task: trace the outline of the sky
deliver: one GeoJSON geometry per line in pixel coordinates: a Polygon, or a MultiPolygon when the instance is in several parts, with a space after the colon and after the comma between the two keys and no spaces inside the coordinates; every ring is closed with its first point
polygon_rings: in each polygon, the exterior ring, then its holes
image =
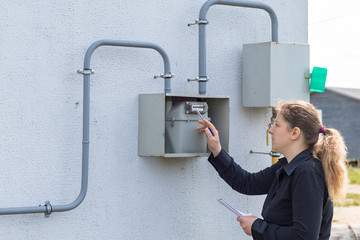
{"type": "Polygon", "coordinates": [[[326,87],[356,88],[360,89],[360,4],[360,0],[345,0],[341,1],[327,0],[308,0],[309,13],[308,20],[308,31],[309,29],[308,39],[310,46],[310,70],[315,66],[324,67],[328,70],[326,83],[326,87]]]}

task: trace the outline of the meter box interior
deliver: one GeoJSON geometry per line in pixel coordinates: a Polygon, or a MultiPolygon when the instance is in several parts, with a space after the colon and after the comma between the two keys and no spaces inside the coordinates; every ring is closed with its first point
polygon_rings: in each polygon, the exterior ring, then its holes
{"type": "Polygon", "coordinates": [[[195,157],[208,156],[210,152],[207,147],[206,138],[205,134],[198,132],[197,127],[201,125],[198,123],[199,117],[198,112],[206,119],[211,121],[219,131],[222,146],[227,152],[229,145],[229,97],[225,96],[190,95],[186,96],[182,95],[165,93],[157,94],[139,94],[139,117],[138,156],[171,157],[195,157]]]}
{"type": "Polygon", "coordinates": [[[243,107],[268,107],[275,106],[279,100],[299,100],[310,101],[309,80],[304,77],[309,73],[309,44],[282,43],[276,42],[264,42],[266,43],[245,44],[243,47],[243,107]]]}

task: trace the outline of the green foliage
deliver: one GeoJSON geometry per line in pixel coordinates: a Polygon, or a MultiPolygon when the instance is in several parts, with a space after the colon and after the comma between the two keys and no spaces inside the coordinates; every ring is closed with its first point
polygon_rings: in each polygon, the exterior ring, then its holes
{"type": "MultiPolygon", "coordinates": [[[[344,201],[340,202],[335,202],[334,205],[336,207],[343,207],[356,206],[360,206],[360,194],[354,193],[348,193],[346,194],[346,198],[344,201]]],[[[347,169],[348,177],[351,185],[352,184],[356,184],[360,185],[360,168],[358,167],[353,167],[349,166],[347,169]]]]}
{"type": "Polygon", "coordinates": [[[346,199],[342,202],[335,202],[334,205],[336,207],[343,207],[356,206],[360,206],[360,194],[352,193],[347,193],[346,195],[346,199]]]}
{"type": "Polygon", "coordinates": [[[348,177],[350,181],[350,184],[359,184],[360,186],[360,168],[356,167],[349,167],[347,170],[348,174],[348,177]]]}

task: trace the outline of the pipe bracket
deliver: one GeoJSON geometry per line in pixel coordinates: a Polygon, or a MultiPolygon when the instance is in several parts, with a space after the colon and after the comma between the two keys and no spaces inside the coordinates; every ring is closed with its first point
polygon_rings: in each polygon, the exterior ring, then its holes
{"type": "Polygon", "coordinates": [[[169,74],[164,74],[156,75],[155,74],[154,79],[159,78],[172,78],[175,76],[171,73],[167,73],[169,74]]]}
{"type": "Polygon", "coordinates": [[[48,218],[52,212],[52,204],[51,206],[50,201],[46,201],[45,204],[45,209],[46,207],[45,212],[45,217],[48,218]]]}
{"type": "Polygon", "coordinates": [[[280,157],[281,154],[280,153],[275,151],[265,152],[258,152],[251,150],[250,149],[250,154],[261,154],[268,155],[272,157],[280,157]]]}
{"type": "Polygon", "coordinates": [[[197,25],[204,25],[209,24],[209,21],[205,19],[196,19],[194,23],[189,23],[188,26],[197,25]]]}
{"type": "Polygon", "coordinates": [[[96,72],[92,69],[81,69],[77,70],[78,75],[79,74],[86,75],[94,74],[96,72]]]}
{"type": "Polygon", "coordinates": [[[188,82],[193,81],[201,82],[205,82],[209,81],[209,79],[206,75],[206,77],[197,77],[194,79],[187,79],[188,82]]]}

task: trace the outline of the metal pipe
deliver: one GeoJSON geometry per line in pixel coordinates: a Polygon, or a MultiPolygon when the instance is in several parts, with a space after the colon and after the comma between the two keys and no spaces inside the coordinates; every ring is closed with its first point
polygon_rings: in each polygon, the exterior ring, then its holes
{"type": "Polygon", "coordinates": [[[209,0],[203,4],[200,11],[199,18],[195,23],[199,25],[199,75],[198,79],[205,79],[202,81],[199,80],[199,95],[206,95],[206,83],[208,79],[206,71],[206,26],[208,22],[206,18],[207,13],[210,7],[214,5],[223,5],[244,7],[251,8],[255,8],[262,9],[269,13],[271,20],[272,42],[278,42],[278,22],[277,17],[275,12],[269,5],[259,2],[246,1],[236,0],[209,0]]]}
{"type": "Polygon", "coordinates": [[[156,44],[145,42],[126,41],[118,40],[110,40],[104,39],[106,40],[100,40],[93,43],[88,49],[85,56],[84,67],[84,69],[90,69],[90,57],[94,50],[100,46],[104,45],[113,46],[131,47],[138,48],[148,48],[153,49],[159,53],[163,59],[164,63],[164,73],[159,76],[154,76],[155,78],[160,77],[164,78],[165,83],[164,81],[165,88],[164,86],[165,93],[170,93],[171,91],[171,81],[170,81],[173,76],[171,73],[170,68],[170,63],[169,58],[167,54],[163,48],[156,44]]]}
{"type": "Polygon", "coordinates": [[[0,215],[19,214],[42,213],[47,217],[53,212],[59,212],[72,210],[81,204],[85,197],[87,192],[88,184],[89,149],[89,134],[90,98],[90,75],[94,73],[90,66],[91,57],[94,51],[100,46],[120,46],[124,47],[147,48],[153,49],[160,53],[164,62],[164,74],[160,74],[165,80],[165,92],[170,92],[171,90],[170,80],[172,76],[170,69],[170,63],[167,53],[159,46],[152,43],[115,40],[100,40],[93,43],[87,50],[84,61],[84,69],[77,71],[83,75],[84,84],[83,89],[83,130],[82,153],[82,167],[81,190],[75,201],[69,204],[63,205],[51,205],[49,201],[45,202],[45,205],[41,206],[28,207],[0,208],[0,215]]]}

